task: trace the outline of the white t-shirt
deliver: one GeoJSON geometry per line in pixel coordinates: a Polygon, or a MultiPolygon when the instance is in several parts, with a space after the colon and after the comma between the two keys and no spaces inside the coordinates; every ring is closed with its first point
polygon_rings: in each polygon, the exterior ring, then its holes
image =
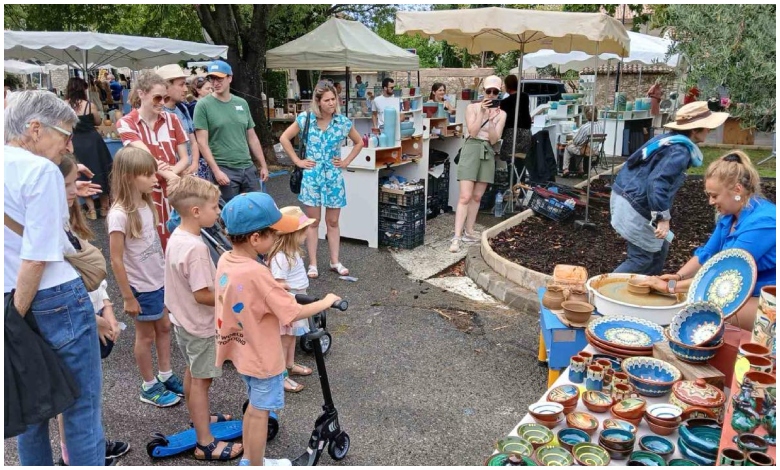
{"type": "Polygon", "coordinates": [[[213,292],[216,270],[210,255],[209,249],[200,236],[194,235],[178,227],[173,232],[167,243],[165,261],[165,284],[164,301],[170,312],[170,318],[173,324],[182,328],[191,335],[201,338],[209,338],[215,336],[215,307],[200,304],[195,300],[194,293],[206,287],[213,292]]]}
{"type": "Polygon", "coordinates": [[[142,221],[142,229],[140,238],[130,238],[127,234],[128,216],[122,208],[115,206],[110,209],[107,219],[108,233],[119,232],[125,234],[125,249],[123,259],[130,286],[140,293],[157,291],[164,286],[164,257],[162,247],[154,222],[154,215],[148,205],[144,204],[137,209],[142,221]]]}
{"type": "Polygon", "coordinates": [[[103,280],[97,290],[88,293],[90,299],[93,306],[94,313],[96,314],[101,311],[104,307],[104,300],[110,300],[107,291],[107,281],[103,280]]]}
{"type": "Polygon", "coordinates": [[[4,292],[9,292],[15,288],[22,260],[46,262],[38,290],[54,287],[73,280],[79,277],[78,273],[64,258],[63,254],[68,249],[72,250],[64,230],[68,220],[68,211],[64,179],[57,165],[47,159],[20,148],[5,145],[4,150],[4,213],[24,227],[23,238],[4,225],[4,292]]]}
{"type": "Polygon", "coordinates": [[[306,290],[309,286],[309,280],[307,276],[303,261],[300,255],[296,254],[293,266],[291,266],[287,257],[284,253],[278,253],[271,262],[270,267],[274,279],[281,279],[286,282],[290,289],[299,290],[306,290]]]}
{"type": "Polygon", "coordinates": [[[388,97],[381,95],[376,97],[375,97],[372,103],[372,111],[377,112],[377,120],[378,126],[382,126],[384,122],[384,109],[390,107],[395,107],[395,109],[398,109],[400,100],[394,96],[388,97]]]}

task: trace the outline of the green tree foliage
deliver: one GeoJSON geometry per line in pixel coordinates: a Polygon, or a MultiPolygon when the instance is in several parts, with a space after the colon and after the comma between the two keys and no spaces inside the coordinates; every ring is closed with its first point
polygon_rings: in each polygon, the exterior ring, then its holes
{"type": "Polygon", "coordinates": [[[671,53],[680,52],[689,65],[685,78],[687,87],[697,85],[703,99],[718,96],[716,88],[722,85],[728,89],[731,101],[735,104],[727,110],[733,115],[741,118],[743,127],[757,126],[765,128],[776,119],[776,5],[755,5],[708,4],[704,5],[669,5],[665,14],[665,24],[676,42],[671,53]]]}

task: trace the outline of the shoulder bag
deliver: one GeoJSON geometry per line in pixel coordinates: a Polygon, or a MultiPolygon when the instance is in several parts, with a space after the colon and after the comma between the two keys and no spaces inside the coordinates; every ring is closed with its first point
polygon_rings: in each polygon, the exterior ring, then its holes
{"type": "MultiPolygon", "coordinates": [[[[64,255],[65,259],[71,264],[81,277],[88,292],[96,291],[107,275],[106,261],[99,249],[85,240],[81,240],[69,233],[68,234],[69,239],[76,249],[76,253],[64,255]]],[[[4,213],[4,225],[21,237],[23,235],[24,227],[4,213]]]]}
{"type": "MultiPolygon", "coordinates": [[[[290,177],[290,190],[295,194],[300,194],[303,175],[303,169],[296,165],[290,177]]],[[[299,143],[297,154],[302,159],[306,159],[306,151],[308,134],[310,123],[310,112],[307,111],[306,123],[305,125],[303,134],[299,143]]]]}

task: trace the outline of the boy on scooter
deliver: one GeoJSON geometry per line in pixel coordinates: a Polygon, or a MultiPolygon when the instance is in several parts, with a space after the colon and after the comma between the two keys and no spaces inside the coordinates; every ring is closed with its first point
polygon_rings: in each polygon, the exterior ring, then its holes
{"type": "Polygon", "coordinates": [[[249,404],[243,420],[244,454],[239,465],[291,465],[289,459],[264,459],[269,413],[284,406],[284,380],[285,362],[282,352],[280,325],[288,325],[296,320],[308,318],[340,301],[339,297],[329,293],[320,301],[300,306],[273,277],[269,268],[257,261],[258,255],[265,255],[270,251],[279,233],[291,233],[299,227],[297,217],[282,215],[271,197],[264,193],[251,192],[238,195],[229,201],[223,209],[222,216],[233,249],[219,259],[216,274],[216,295],[217,365],[221,366],[226,360],[231,360],[247,386],[249,404]]]}

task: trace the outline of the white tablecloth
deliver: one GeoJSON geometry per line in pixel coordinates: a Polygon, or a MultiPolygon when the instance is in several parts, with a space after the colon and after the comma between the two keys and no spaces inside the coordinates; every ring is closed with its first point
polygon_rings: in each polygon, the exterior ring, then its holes
{"type": "MultiPolygon", "coordinates": [[[[599,427],[593,434],[591,438],[591,443],[598,444],[599,435],[603,428],[601,424],[604,420],[612,418],[610,411],[603,413],[595,413],[587,409],[580,398],[577,407],[575,411],[579,411],[586,412],[594,416],[600,423],[599,427]]],[[[585,391],[584,381],[582,384],[573,384],[568,377],[568,368],[566,368],[555,382],[551,388],[567,384],[571,384],[580,387],[582,393],[585,391]]],[[[641,450],[639,446],[639,439],[645,435],[654,434],[649,428],[645,420],[643,418],[638,427],[636,443],[634,450],[641,450]]],[[[675,447],[675,453],[668,459],[681,458],[685,458],[679,452],[677,443],[678,437],[678,432],[676,431],[668,436],[661,436],[670,441],[675,447]]],[[[517,429],[519,425],[529,423],[535,423],[534,419],[530,414],[526,414],[520,422],[511,431],[508,435],[517,436],[517,429]]],[[[668,403],[669,399],[669,395],[657,398],[649,397],[642,397],[647,400],[648,406],[658,403],[668,403]]],[[[565,419],[561,424],[551,430],[557,439],[557,432],[567,427],[565,419]]],[[[628,460],[612,460],[610,465],[615,466],[627,466],[628,460]]],[[[600,354],[589,344],[584,350],[596,354],[600,354]]],[[[546,401],[546,397],[549,390],[548,390],[536,401],[546,401]]]]}

